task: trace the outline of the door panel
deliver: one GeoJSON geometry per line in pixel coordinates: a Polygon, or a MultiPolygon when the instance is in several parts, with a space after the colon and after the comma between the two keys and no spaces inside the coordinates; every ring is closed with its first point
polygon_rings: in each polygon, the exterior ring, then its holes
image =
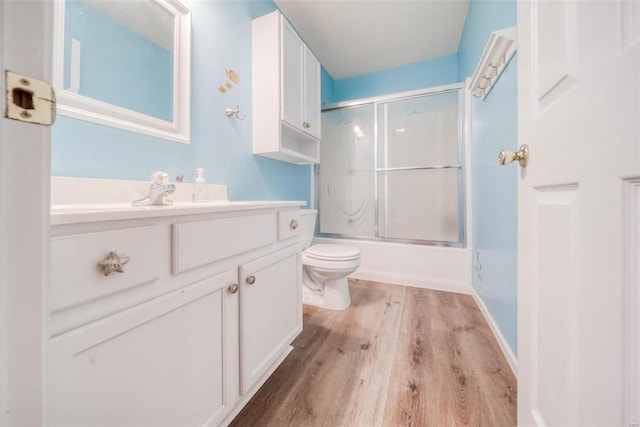
{"type": "Polygon", "coordinates": [[[550,102],[550,98],[556,97],[574,82],[577,67],[575,55],[577,45],[575,24],[576,12],[573,2],[555,1],[532,2],[532,12],[535,22],[532,35],[536,48],[535,53],[537,57],[533,64],[537,98],[541,103],[550,102]]]}
{"type": "MultiPolygon", "coordinates": [[[[31,426],[42,425],[42,369],[43,363],[42,350],[43,324],[43,304],[48,287],[49,237],[50,127],[29,124],[0,117],[0,231],[0,425],[20,425],[31,426]]],[[[52,49],[51,36],[53,2],[0,1],[0,92],[2,96],[0,107],[3,117],[6,110],[5,98],[4,69],[46,81],[51,81],[50,53],[52,49]]]]}
{"type": "Polygon", "coordinates": [[[532,311],[532,323],[538,326],[532,341],[531,352],[535,395],[532,398],[532,410],[545,425],[574,425],[571,385],[574,380],[575,342],[570,338],[575,334],[576,314],[571,307],[575,297],[577,274],[576,219],[579,191],[574,185],[564,188],[553,188],[538,189],[534,196],[535,203],[533,236],[535,236],[533,258],[537,260],[532,282],[534,293],[531,301],[532,311]],[[565,284],[560,287],[546,286],[546,284],[565,284]]]}
{"type": "Polygon", "coordinates": [[[640,176],[625,181],[625,209],[623,222],[624,226],[625,246],[625,275],[623,296],[624,304],[624,369],[626,373],[625,378],[625,395],[624,426],[631,426],[640,420],[640,342],[638,338],[640,334],[640,264],[636,261],[640,259],[640,176]]]}
{"type": "MultiPolygon", "coordinates": [[[[529,165],[519,173],[518,204],[518,359],[518,425],[622,425],[622,413],[631,413],[630,405],[622,402],[638,401],[637,386],[625,386],[625,378],[637,385],[638,370],[623,366],[623,360],[631,360],[635,343],[624,345],[624,313],[638,308],[625,305],[624,271],[629,271],[624,262],[633,263],[623,251],[625,236],[630,232],[622,224],[625,206],[624,183],[627,178],[640,176],[640,47],[633,40],[630,22],[638,22],[633,2],[607,1],[538,0],[518,3],[518,108],[519,144],[528,144],[530,151],[529,165]]],[[[636,411],[625,425],[640,422],[640,415],[636,411]]]]}

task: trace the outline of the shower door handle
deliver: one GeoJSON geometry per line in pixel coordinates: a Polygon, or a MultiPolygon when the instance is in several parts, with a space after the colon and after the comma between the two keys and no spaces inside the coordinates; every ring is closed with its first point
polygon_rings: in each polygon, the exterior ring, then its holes
{"type": "Polygon", "coordinates": [[[509,150],[503,149],[500,151],[498,159],[500,165],[506,165],[511,163],[517,160],[521,167],[525,168],[528,163],[529,152],[528,145],[524,144],[520,146],[519,151],[515,152],[509,150]]]}

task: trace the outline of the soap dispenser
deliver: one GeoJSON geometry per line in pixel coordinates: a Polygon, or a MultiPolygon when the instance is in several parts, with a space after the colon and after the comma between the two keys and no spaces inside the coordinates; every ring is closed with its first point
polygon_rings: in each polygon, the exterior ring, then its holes
{"type": "Polygon", "coordinates": [[[193,194],[193,203],[200,203],[209,201],[209,196],[205,178],[204,177],[204,168],[196,168],[197,176],[195,186],[195,190],[193,194]]]}

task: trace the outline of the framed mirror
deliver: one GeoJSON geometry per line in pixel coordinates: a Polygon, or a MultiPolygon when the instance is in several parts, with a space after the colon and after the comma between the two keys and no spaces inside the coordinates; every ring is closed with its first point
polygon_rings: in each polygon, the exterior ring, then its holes
{"type": "Polygon", "coordinates": [[[54,2],[54,24],[53,84],[56,91],[58,114],[186,144],[190,142],[191,11],[176,0],[60,0],[54,2]]]}

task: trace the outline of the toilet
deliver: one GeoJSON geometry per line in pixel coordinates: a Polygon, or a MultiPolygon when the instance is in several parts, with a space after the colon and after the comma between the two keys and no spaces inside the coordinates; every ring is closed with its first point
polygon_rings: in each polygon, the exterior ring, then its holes
{"type": "Polygon", "coordinates": [[[351,303],[347,279],[348,275],[356,271],[360,264],[360,253],[359,249],[343,245],[327,244],[310,245],[314,236],[317,210],[301,210],[300,224],[301,228],[302,261],[303,269],[302,279],[303,285],[303,303],[333,310],[345,310],[351,303]]]}

